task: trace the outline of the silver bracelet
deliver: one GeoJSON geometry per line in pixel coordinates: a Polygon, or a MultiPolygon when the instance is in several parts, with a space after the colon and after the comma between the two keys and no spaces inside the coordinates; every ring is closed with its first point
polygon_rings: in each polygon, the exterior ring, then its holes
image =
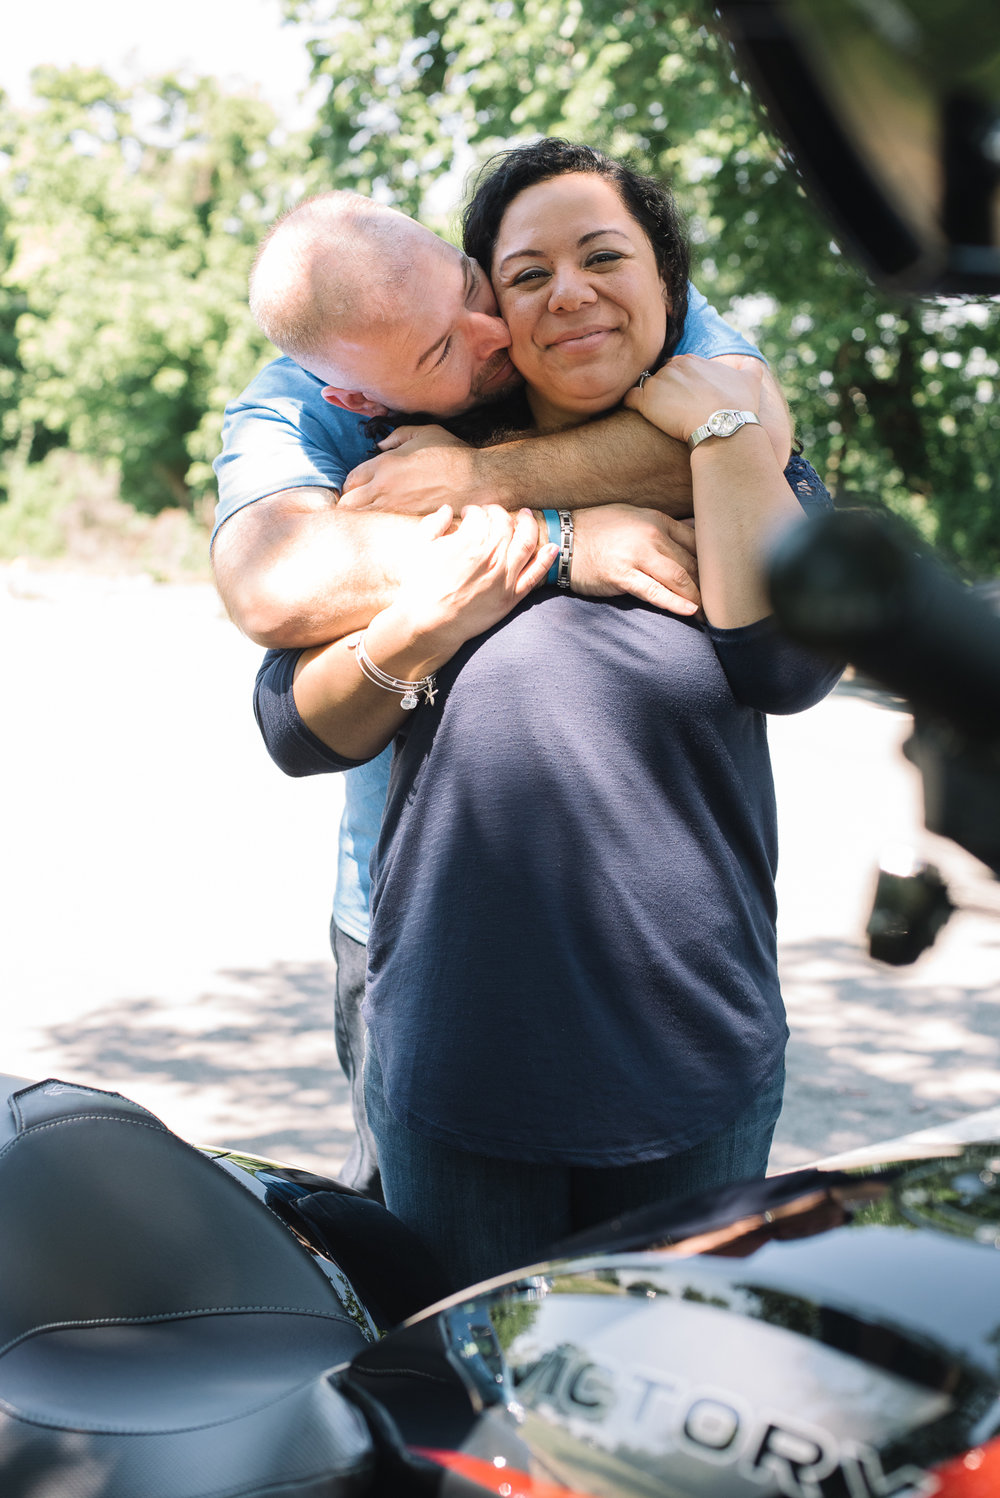
{"type": "Polygon", "coordinates": [[[570,572],[573,558],[574,538],[574,529],[572,512],[560,510],[558,514],[561,528],[561,549],[558,559],[558,568],[556,580],[559,588],[568,591],[571,585],[570,572]]]}
{"type": "Polygon", "coordinates": [[[437,691],[436,676],[432,674],[415,681],[408,681],[396,678],[384,672],[372,662],[367,652],[363,634],[353,646],[357,663],[363,674],[375,684],[384,689],[402,694],[400,705],[404,710],[412,710],[418,706],[418,693],[423,692],[426,701],[430,706],[434,703],[437,691]]]}

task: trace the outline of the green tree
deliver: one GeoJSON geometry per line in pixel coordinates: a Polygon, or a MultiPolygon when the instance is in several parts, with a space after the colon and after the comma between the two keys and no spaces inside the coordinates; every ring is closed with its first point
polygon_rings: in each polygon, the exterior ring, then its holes
{"type": "Polygon", "coordinates": [[[6,117],[0,203],[0,256],[7,249],[0,306],[0,337],[15,337],[16,405],[4,413],[7,442],[36,458],[47,444],[58,443],[118,469],[123,497],[141,509],[198,508],[209,495],[222,408],[269,352],[246,309],[246,273],[262,230],[296,191],[297,147],[276,145],[274,113],[254,98],[227,98],[207,79],[187,87],[167,77],[127,91],[98,70],[47,68],[33,76],[39,107],[6,117]]]}
{"type": "MultiPolygon", "coordinates": [[[[11,233],[9,208],[0,195],[0,443],[5,447],[14,447],[21,432],[18,410],[21,370],[15,324],[25,306],[24,296],[19,287],[9,281],[9,274],[14,255],[14,241],[11,233]]],[[[0,160],[9,157],[14,139],[14,119],[8,108],[6,96],[0,91],[0,160]]],[[[5,497],[6,491],[3,482],[3,470],[0,466],[0,498],[5,497]]],[[[23,442],[19,454],[23,461],[27,455],[23,442]]]]}
{"type": "Polygon", "coordinates": [[[774,362],[791,400],[806,450],[841,501],[886,504],[913,521],[925,537],[977,572],[1000,569],[998,362],[995,356],[1000,309],[996,303],[908,304],[877,291],[839,250],[819,209],[808,201],[786,156],[764,125],[749,91],[734,77],[732,56],[713,28],[706,0],[664,0],[653,6],[609,0],[466,0],[460,8],[445,0],[286,0],[287,13],[310,24],[314,76],[329,85],[313,140],[313,185],[351,186],[396,204],[440,229],[448,224],[439,187],[459,198],[463,172],[505,144],[541,134],[562,134],[645,160],[655,172],[672,180],[690,217],[701,288],[744,319],[774,362]]]}

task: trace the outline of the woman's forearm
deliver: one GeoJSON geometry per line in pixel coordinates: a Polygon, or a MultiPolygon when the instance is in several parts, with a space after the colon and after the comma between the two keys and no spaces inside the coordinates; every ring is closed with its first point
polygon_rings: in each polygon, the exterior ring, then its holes
{"type": "Polygon", "coordinates": [[[498,504],[512,512],[526,503],[541,508],[579,509],[613,502],[629,503],[681,517],[691,514],[691,477],[686,446],[629,412],[621,411],[571,430],[519,438],[483,450],[465,446],[418,446],[389,451],[360,465],[348,478],[341,508],[426,513],[442,503],[498,504]]]}
{"type": "Polygon", "coordinates": [[[779,466],[766,430],[749,424],[729,438],[714,438],[700,444],[691,455],[695,519],[702,604],[706,619],[717,628],[732,629],[756,622],[771,612],[766,577],[766,557],[775,532],[803,513],[779,466]]]}
{"type": "MultiPolygon", "coordinates": [[[[422,520],[408,574],[393,601],[373,617],[364,631],[303,652],[295,666],[294,701],[302,721],[326,745],[345,758],[366,759],[381,751],[404,724],[421,691],[407,691],[405,684],[427,681],[467,641],[501,620],[542,581],[558,549],[540,538],[536,516],[524,509],[514,519],[499,507],[470,507],[454,530],[450,506],[422,520]]],[[[432,687],[423,692],[429,710],[433,710],[432,687]]]]}
{"type": "MultiPolygon", "coordinates": [[[[379,685],[366,674],[358,660],[358,644],[363,640],[365,654],[379,671],[400,681],[417,682],[431,676],[448,657],[434,651],[426,637],[420,637],[392,606],[375,616],[365,631],[354,633],[328,645],[306,650],[299,656],[294,675],[293,695],[299,716],[313,734],[342,757],[355,760],[369,760],[386,747],[411,716],[412,709],[403,709],[403,693],[379,685]]],[[[424,693],[418,694],[418,701],[427,700],[424,693]]]]}

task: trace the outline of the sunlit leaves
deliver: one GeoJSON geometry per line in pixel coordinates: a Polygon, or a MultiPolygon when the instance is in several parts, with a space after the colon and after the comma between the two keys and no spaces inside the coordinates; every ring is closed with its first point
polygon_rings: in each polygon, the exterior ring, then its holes
{"type": "Polygon", "coordinates": [[[225,98],[209,80],[189,86],[167,77],[130,90],[92,69],[44,70],[36,78],[37,108],[17,115],[0,101],[0,428],[7,450],[37,456],[59,442],[121,467],[127,497],[144,506],[207,501],[223,408],[267,354],[245,308],[245,280],[254,244],[268,223],[304,193],[340,185],[375,194],[451,234],[467,177],[493,150],[541,134],[564,134],[636,158],[673,182],[690,221],[699,284],[752,334],[772,360],[790,399],[806,449],[843,502],[889,503],[977,573],[1000,568],[1000,417],[998,413],[1000,307],[992,303],[904,305],[877,292],[841,249],[757,110],[714,26],[709,0],[461,0],[286,0],[287,14],[307,21],[315,77],[325,88],[309,147],[282,138],[268,109],[253,98],[225,98]]]}
{"type": "Polygon", "coordinates": [[[6,266],[0,298],[0,335],[13,339],[16,392],[3,414],[6,440],[24,455],[41,456],[49,446],[62,444],[119,468],[124,496],[142,508],[196,507],[211,497],[210,459],[217,447],[222,406],[267,354],[267,346],[253,327],[246,308],[246,276],[255,245],[268,222],[301,192],[303,153],[274,142],[276,121],[270,108],[251,98],[225,98],[208,79],[187,87],[168,77],[128,91],[96,70],[44,70],[34,77],[38,106],[6,118],[7,153],[0,179],[6,266]]]}

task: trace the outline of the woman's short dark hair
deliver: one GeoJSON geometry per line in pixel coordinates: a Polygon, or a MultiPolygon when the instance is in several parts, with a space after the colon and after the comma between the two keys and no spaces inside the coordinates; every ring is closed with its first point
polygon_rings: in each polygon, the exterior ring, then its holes
{"type": "Polygon", "coordinates": [[[490,273],[501,222],[510,203],[526,188],[570,173],[587,173],[601,176],[616,188],[628,213],[648,236],[670,301],[666,341],[656,367],[670,356],[682,336],[687,309],[690,254],[686,226],[669,187],[596,149],[557,138],[546,138],[499,153],[488,160],[477,176],[472,197],[463,214],[463,241],[465,252],[490,273]]]}

